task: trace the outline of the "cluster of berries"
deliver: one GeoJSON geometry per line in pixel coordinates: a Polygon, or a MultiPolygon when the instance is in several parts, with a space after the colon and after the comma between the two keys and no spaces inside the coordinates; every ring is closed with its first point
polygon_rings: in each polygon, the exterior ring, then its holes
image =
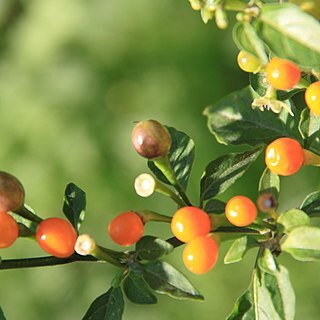
{"type": "MultiPolygon", "coordinates": [[[[264,71],[268,83],[277,90],[290,90],[297,86],[301,78],[301,70],[296,64],[291,61],[274,57],[264,67],[256,57],[245,51],[240,51],[237,59],[239,67],[245,72],[256,73],[264,71]]],[[[305,101],[309,109],[316,115],[320,116],[320,81],[315,81],[308,85],[305,92],[305,101]]]]}

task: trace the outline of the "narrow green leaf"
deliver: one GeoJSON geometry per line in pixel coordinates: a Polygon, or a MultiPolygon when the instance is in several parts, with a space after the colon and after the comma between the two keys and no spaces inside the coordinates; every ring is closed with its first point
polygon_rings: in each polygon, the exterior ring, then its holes
{"type": "Polygon", "coordinates": [[[228,320],[250,320],[255,319],[254,316],[255,316],[254,311],[253,298],[252,289],[250,285],[250,288],[241,295],[237,300],[235,304],[232,313],[225,319],[228,320]]]}
{"type": "Polygon", "coordinates": [[[157,303],[157,298],[153,294],[151,290],[148,285],[144,279],[142,274],[132,271],[130,271],[129,275],[126,277],[123,283],[123,288],[126,295],[128,299],[132,302],[136,304],[153,304],[157,303]]]}
{"type": "Polygon", "coordinates": [[[307,143],[307,144],[306,148],[311,151],[318,155],[320,155],[320,130],[319,130],[313,134],[308,138],[307,143]]]}
{"type": "Polygon", "coordinates": [[[278,271],[278,267],[273,255],[272,254],[270,250],[265,248],[262,253],[258,258],[258,265],[261,270],[266,273],[269,273],[273,275],[278,271]]]}
{"type": "MultiPolygon", "coordinates": [[[[170,164],[181,187],[186,190],[194,159],[195,153],[195,148],[193,140],[186,134],[171,127],[167,127],[168,130],[171,136],[171,147],[168,156],[170,164]]],[[[152,161],[148,161],[148,167],[155,175],[159,180],[167,184],[171,184],[164,175],[155,165],[152,161]]]]}
{"type": "Polygon", "coordinates": [[[121,320],[124,309],[124,302],[122,292],[120,287],[115,288],[111,287],[107,292],[100,296],[95,299],[82,319],[83,320],[100,320],[104,319],[113,320],[121,320]]]}
{"type": "Polygon", "coordinates": [[[261,13],[258,19],[257,28],[258,35],[278,57],[291,60],[303,67],[303,68],[310,69],[319,65],[320,59],[320,44],[319,40],[320,28],[319,22],[312,16],[304,12],[297,6],[288,3],[282,4],[265,4],[262,8],[261,13]]]}
{"type": "Polygon", "coordinates": [[[4,315],[2,308],[0,306],[0,320],[6,320],[5,316],[4,315]]]}
{"type": "Polygon", "coordinates": [[[296,260],[303,261],[320,261],[320,228],[312,226],[300,226],[302,227],[297,227],[291,230],[284,242],[281,245],[281,249],[286,252],[292,255],[296,260]]]}
{"type": "Polygon", "coordinates": [[[219,157],[208,164],[203,175],[201,179],[200,192],[200,200],[203,201],[207,200],[225,191],[243,175],[247,170],[252,163],[257,159],[263,149],[257,148],[252,150],[244,152],[238,153],[233,153],[219,157]]]}
{"type": "Polygon", "coordinates": [[[162,294],[166,294],[174,298],[183,299],[204,300],[203,296],[198,292],[186,277],[172,266],[166,262],[162,261],[153,261],[155,262],[150,262],[144,265],[144,278],[150,287],[155,291],[162,294]]]}
{"type": "Polygon", "coordinates": [[[225,210],[226,203],[217,199],[209,199],[211,200],[207,201],[204,207],[204,211],[209,214],[210,213],[218,214],[222,214],[226,211],[225,210]]]}
{"type": "Polygon", "coordinates": [[[219,143],[230,145],[248,144],[254,146],[271,142],[277,138],[286,136],[297,139],[299,133],[296,132],[297,125],[295,117],[287,117],[286,119],[282,119],[276,114],[271,111],[262,111],[258,109],[252,110],[251,103],[256,96],[251,88],[247,87],[242,90],[230,94],[213,105],[206,108],[204,114],[208,119],[208,127],[219,143]]]}
{"type": "Polygon", "coordinates": [[[270,192],[278,199],[279,194],[280,190],[280,179],[278,175],[272,172],[267,168],[266,168],[260,178],[259,183],[259,192],[260,194],[268,192],[270,192]]]}
{"type": "Polygon", "coordinates": [[[256,241],[254,237],[247,236],[243,236],[233,241],[233,242],[224,258],[224,263],[226,264],[235,263],[241,261],[246,253],[252,248],[259,246],[258,242],[256,241]]]}
{"type": "Polygon", "coordinates": [[[157,238],[156,237],[147,235],[147,236],[142,237],[136,244],[136,251],[141,259],[150,261],[152,260],[156,260],[160,258],[164,255],[169,254],[174,248],[171,244],[164,240],[157,238]]]}
{"type": "Polygon", "coordinates": [[[300,133],[303,139],[307,139],[315,133],[320,130],[320,116],[316,116],[314,113],[310,112],[310,108],[305,108],[301,113],[300,115],[299,128],[300,133]]]}
{"type": "Polygon", "coordinates": [[[289,233],[292,229],[300,226],[309,225],[310,223],[310,219],[308,215],[304,212],[302,210],[296,209],[292,209],[281,213],[280,217],[278,218],[277,223],[283,226],[284,230],[285,233],[289,233]]]}
{"type": "Polygon", "coordinates": [[[300,209],[310,216],[320,216],[320,191],[316,191],[306,196],[306,198],[305,198],[300,206],[300,209]]]}
{"type": "Polygon", "coordinates": [[[85,214],[86,202],[86,196],[85,192],[74,184],[70,183],[66,186],[63,207],[63,211],[65,215],[75,228],[78,231],[84,219],[85,214]]]}
{"type": "Polygon", "coordinates": [[[233,38],[239,50],[244,50],[248,52],[258,58],[262,64],[266,64],[268,61],[268,57],[265,51],[264,44],[261,40],[257,35],[255,30],[251,24],[247,22],[241,22],[243,23],[238,23],[234,25],[233,32],[233,38]]]}

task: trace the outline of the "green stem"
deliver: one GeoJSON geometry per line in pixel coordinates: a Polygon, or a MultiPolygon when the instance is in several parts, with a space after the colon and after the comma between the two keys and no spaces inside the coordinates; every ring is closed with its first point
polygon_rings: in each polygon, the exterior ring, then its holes
{"type": "Polygon", "coordinates": [[[39,223],[43,220],[33,212],[30,210],[24,205],[24,206],[19,209],[18,209],[13,212],[20,216],[26,219],[34,222],[38,224],[39,223]]]}
{"type": "Polygon", "coordinates": [[[153,160],[153,161],[156,167],[162,172],[169,182],[177,191],[181,198],[183,202],[184,206],[192,206],[192,205],[187,196],[185,192],[179,183],[172,168],[167,156],[165,157],[160,158],[153,160]]]}
{"type": "Polygon", "coordinates": [[[175,193],[173,191],[163,184],[157,181],[156,180],[156,184],[155,191],[169,197],[174,201],[180,206],[182,207],[185,206],[185,202],[175,193]]]}
{"type": "Polygon", "coordinates": [[[126,263],[127,257],[128,257],[126,253],[116,251],[102,247],[98,245],[96,245],[94,249],[91,253],[92,256],[99,260],[102,260],[119,267],[123,267],[126,263]]]}
{"type": "Polygon", "coordinates": [[[151,222],[149,221],[163,222],[170,223],[172,218],[168,216],[163,215],[153,211],[147,210],[141,210],[135,212],[142,217],[144,223],[151,222]]]}

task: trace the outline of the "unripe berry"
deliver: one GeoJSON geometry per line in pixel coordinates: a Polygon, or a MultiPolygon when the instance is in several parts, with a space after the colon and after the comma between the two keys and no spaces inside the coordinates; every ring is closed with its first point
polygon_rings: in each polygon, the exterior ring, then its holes
{"type": "Polygon", "coordinates": [[[165,127],[157,121],[153,120],[145,120],[147,121],[142,121],[136,124],[132,132],[132,142],[135,149],[142,157],[149,159],[153,159],[166,156],[169,151],[171,144],[171,138],[169,133],[165,127]]]}
{"type": "Polygon", "coordinates": [[[132,245],[138,241],[142,237],[144,230],[144,225],[142,219],[139,215],[132,211],[128,211],[121,214],[116,217],[109,223],[108,228],[108,232],[113,241],[120,245],[124,246],[128,246],[132,245]]]}
{"type": "Polygon", "coordinates": [[[265,157],[265,162],[270,171],[276,174],[284,176],[288,176],[294,174],[300,169],[304,162],[304,154],[303,149],[297,141],[293,139],[289,138],[280,138],[275,140],[267,146],[265,157]]]}
{"type": "Polygon", "coordinates": [[[0,212],[0,248],[6,248],[12,245],[18,237],[19,234],[18,225],[14,218],[12,216],[5,212],[0,212]]]}
{"type": "Polygon", "coordinates": [[[25,194],[24,189],[22,185],[17,178],[10,174],[5,172],[0,171],[0,212],[14,211],[22,207],[24,203],[25,194]]]}

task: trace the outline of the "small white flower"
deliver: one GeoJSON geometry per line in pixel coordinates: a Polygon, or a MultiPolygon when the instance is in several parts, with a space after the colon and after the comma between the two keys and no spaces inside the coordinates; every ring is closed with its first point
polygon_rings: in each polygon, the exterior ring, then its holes
{"type": "Polygon", "coordinates": [[[294,115],[290,107],[287,103],[284,102],[279,100],[271,99],[264,97],[256,99],[252,102],[252,107],[253,109],[258,108],[262,111],[264,111],[264,109],[270,110],[270,109],[275,113],[280,113],[282,109],[283,108],[288,111],[291,116],[293,116],[294,115]]]}

